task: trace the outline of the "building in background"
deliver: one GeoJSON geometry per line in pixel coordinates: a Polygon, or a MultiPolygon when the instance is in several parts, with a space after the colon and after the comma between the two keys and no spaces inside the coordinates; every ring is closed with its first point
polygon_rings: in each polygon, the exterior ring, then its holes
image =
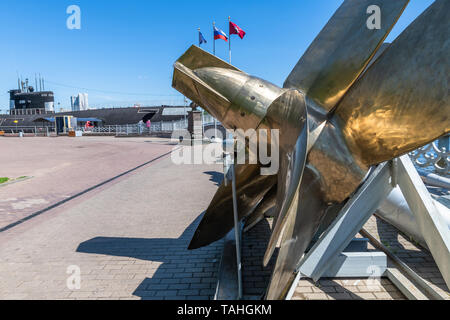
{"type": "Polygon", "coordinates": [[[88,94],[86,93],[78,93],[78,95],[76,96],[71,96],[71,110],[74,111],[84,111],[89,109],[88,100],[88,94]]]}
{"type": "Polygon", "coordinates": [[[44,125],[40,119],[49,119],[60,116],[72,116],[80,121],[82,119],[93,118],[98,119],[98,125],[109,126],[145,123],[150,120],[153,126],[161,126],[164,122],[164,126],[171,127],[173,122],[179,122],[184,121],[187,112],[191,111],[191,107],[181,106],[163,106],[145,106],[138,108],[131,107],[123,108],[92,109],[81,111],[62,111],[44,115],[32,114],[34,115],[22,115],[18,116],[12,115],[0,115],[0,131],[7,128],[16,127],[15,120],[19,120],[18,125],[22,127],[33,127],[37,125],[44,125]]]}
{"type": "Polygon", "coordinates": [[[40,83],[40,91],[35,91],[34,87],[29,85],[28,78],[24,81],[20,81],[20,78],[18,81],[18,89],[14,89],[9,91],[10,97],[10,115],[29,115],[50,113],[54,113],[54,93],[51,91],[46,91],[43,87],[43,79],[39,79],[40,83]]]}

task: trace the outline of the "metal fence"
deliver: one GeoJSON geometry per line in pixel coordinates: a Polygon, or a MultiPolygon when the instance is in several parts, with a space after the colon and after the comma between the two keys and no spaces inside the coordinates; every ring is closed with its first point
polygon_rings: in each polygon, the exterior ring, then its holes
{"type": "MultiPolygon", "coordinates": [[[[181,120],[176,121],[169,121],[153,122],[149,128],[144,124],[109,125],[89,128],[82,126],[74,128],[74,130],[89,134],[89,133],[102,134],[128,135],[143,134],[150,134],[156,132],[171,132],[177,130],[187,129],[187,121],[181,120]]],[[[48,132],[53,133],[55,132],[55,126],[0,126],[0,131],[2,131],[6,134],[18,134],[21,132],[24,134],[31,134],[40,135],[48,132]]]]}
{"type": "Polygon", "coordinates": [[[47,135],[51,133],[55,133],[55,128],[52,126],[0,126],[0,131],[2,131],[6,134],[18,134],[21,132],[24,134],[33,135],[38,136],[47,135]]]}
{"type": "Polygon", "coordinates": [[[436,173],[443,176],[450,176],[450,135],[448,135],[410,153],[409,154],[411,159],[414,163],[416,167],[420,171],[427,173],[436,173]]]}
{"type": "Polygon", "coordinates": [[[148,127],[144,124],[134,124],[105,126],[89,128],[83,127],[79,127],[75,129],[81,131],[84,133],[108,134],[123,135],[135,135],[148,134],[160,132],[171,132],[177,130],[187,129],[187,122],[183,120],[179,121],[170,121],[152,122],[150,127],[148,127]]]}

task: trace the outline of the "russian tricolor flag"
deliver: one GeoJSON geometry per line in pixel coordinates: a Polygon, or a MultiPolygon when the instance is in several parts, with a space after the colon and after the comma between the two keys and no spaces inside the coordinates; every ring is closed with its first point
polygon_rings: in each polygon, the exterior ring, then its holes
{"type": "Polygon", "coordinates": [[[228,41],[228,38],[225,33],[221,30],[214,26],[214,40],[221,39],[225,41],[228,41]]]}

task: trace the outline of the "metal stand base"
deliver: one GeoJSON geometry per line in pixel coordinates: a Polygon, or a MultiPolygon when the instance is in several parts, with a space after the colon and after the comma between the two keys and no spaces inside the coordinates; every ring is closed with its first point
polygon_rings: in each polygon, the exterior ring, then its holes
{"type": "MultiPolygon", "coordinates": [[[[224,239],[224,244],[223,249],[218,275],[218,279],[216,287],[216,291],[214,296],[214,300],[236,300],[240,299],[239,288],[238,282],[239,283],[237,259],[236,252],[235,229],[232,229],[227,235],[224,239]]],[[[239,234],[243,233],[242,232],[242,228],[243,224],[241,224],[239,234]]]]}
{"type": "Polygon", "coordinates": [[[335,263],[337,258],[349,244],[380,204],[382,200],[387,196],[392,189],[390,182],[390,167],[388,163],[384,163],[379,166],[375,170],[352,198],[348,201],[335,220],[301,261],[298,271],[305,276],[311,278],[316,281],[335,263]]]}
{"type": "MultiPolygon", "coordinates": [[[[362,240],[352,240],[392,190],[398,185],[402,191],[409,206],[417,220],[418,226],[447,284],[450,284],[450,250],[450,232],[435,206],[427,190],[408,156],[403,156],[397,159],[381,164],[373,171],[354,195],[350,198],[334,221],[320,237],[310,250],[300,261],[297,270],[297,276],[286,298],[291,298],[300,277],[307,277],[316,281],[323,277],[380,277],[386,273],[387,267],[386,255],[381,252],[367,252],[363,250],[350,248],[361,246],[362,240]]],[[[232,165],[229,173],[232,181],[235,227],[226,238],[216,294],[215,299],[238,299],[242,297],[242,288],[240,250],[240,235],[242,231],[242,224],[238,224],[234,174],[234,169],[232,165]]]]}
{"type": "MultiPolygon", "coordinates": [[[[290,291],[294,288],[300,277],[307,277],[316,281],[325,276],[342,272],[340,266],[352,262],[342,253],[349,244],[353,238],[362,228],[388,194],[398,185],[402,191],[409,206],[417,220],[418,227],[424,238],[448,287],[450,283],[450,236],[450,232],[435,206],[426,188],[408,156],[404,156],[379,165],[342,209],[335,220],[321,236],[311,249],[301,260],[297,269],[297,277],[290,291]]],[[[354,272],[358,273],[357,267],[354,272]]]]}
{"type": "Polygon", "coordinates": [[[235,167],[233,163],[228,169],[229,157],[224,157],[224,169],[227,169],[224,177],[225,181],[231,180],[232,186],[233,205],[234,225],[234,229],[229,232],[226,237],[220,266],[216,291],[214,299],[217,300],[237,300],[241,299],[243,295],[242,280],[241,247],[242,230],[244,224],[238,220],[238,213],[236,189],[235,167]]]}
{"type": "Polygon", "coordinates": [[[381,276],[385,271],[387,267],[387,258],[385,254],[381,252],[344,252],[339,255],[334,263],[323,275],[323,277],[330,278],[350,278],[354,277],[359,278],[368,278],[381,276]]]}
{"type": "MultiPolygon", "coordinates": [[[[367,244],[369,240],[365,238],[354,238],[349,244],[345,250],[337,256],[333,263],[331,263],[321,277],[330,278],[378,278],[386,274],[388,267],[388,263],[386,254],[380,251],[367,252],[367,244]]],[[[294,293],[299,280],[306,277],[302,272],[298,272],[296,277],[286,297],[286,300],[290,300],[294,293]]]]}
{"type": "Polygon", "coordinates": [[[368,252],[368,245],[369,240],[366,238],[354,238],[343,252],[339,254],[335,261],[325,272],[322,277],[332,278],[333,277],[342,277],[349,278],[353,277],[362,278],[367,278],[381,275],[387,270],[387,257],[385,253],[379,251],[373,252],[368,252]]]}

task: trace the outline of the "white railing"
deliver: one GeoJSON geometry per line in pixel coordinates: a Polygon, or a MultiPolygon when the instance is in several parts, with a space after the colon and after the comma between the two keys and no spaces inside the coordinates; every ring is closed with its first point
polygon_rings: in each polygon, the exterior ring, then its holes
{"type": "Polygon", "coordinates": [[[35,136],[42,135],[46,135],[55,132],[55,128],[51,126],[0,126],[0,131],[2,131],[6,134],[18,134],[21,132],[24,134],[34,134],[35,136]]]}
{"type": "Polygon", "coordinates": [[[171,132],[177,130],[187,129],[187,123],[183,120],[179,120],[177,121],[172,121],[152,122],[149,128],[144,124],[138,124],[116,125],[96,127],[91,128],[79,127],[75,130],[79,130],[85,133],[111,134],[120,135],[133,135],[148,134],[160,132],[171,132]]]}
{"type": "Polygon", "coordinates": [[[411,159],[414,163],[417,168],[428,173],[435,173],[444,176],[450,176],[450,155],[449,144],[448,140],[450,136],[446,136],[427,145],[409,153],[411,159]]]}

